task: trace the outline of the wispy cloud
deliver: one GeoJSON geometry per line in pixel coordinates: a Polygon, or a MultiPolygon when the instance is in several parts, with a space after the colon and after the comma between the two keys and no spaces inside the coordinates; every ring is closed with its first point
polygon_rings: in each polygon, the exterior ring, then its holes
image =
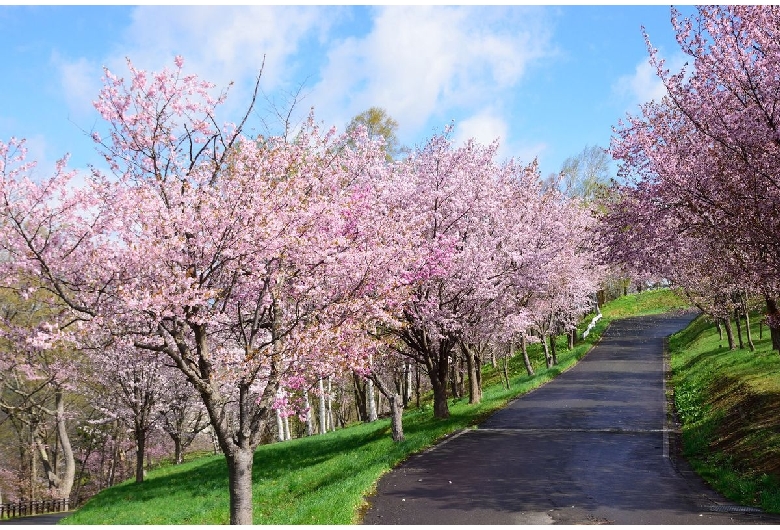
{"type": "Polygon", "coordinates": [[[472,111],[493,100],[499,92],[520,82],[530,63],[548,54],[550,37],[540,11],[526,8],[488,9],[476,7],[425,7],[376,7],[371,31],[366,36],[345,38],[332,46],[320,80],[311,93],[318,107],[326,110],[336,122],[346,122],[353,115],[371,106],[382,106],[411,134],[416,133],[434,115],[444,123],[452,119],[454,110],[465,107],[472,111]]]}
{"type": "Polygon", "coordinates": [[[79,111],[91,105],[99,90],[103,65],[120,74],[126,72],[126,58],[130,58],[135,66],[143,69],[157,71],[165,67],[173,68],[173,59],[177,54],[185,57],[185,69],[223,88],[234,82],[228,102],[228,110],[243,110],[247,103],[250,89],[265,60],[261,85],[264,91],[271,92],[285,87],[297,73],[294,61],[299,56],[301,44],[306,41],[324,41],[327,37],[331,22],[338,16],[341,8],[322,8],[314,6],[224,6],[194,7],[145,5],[133,10],[131,23],[117,39],[116,44],[100,58],[58,57],[56,61],[63,90],[73,111],[79,111]]]}
{"type": "Polygon", "coordinates": [[[83,112],[97,96],[103,64],[119,74],[125,71],[125,57],[130,57],[136,66],[150,71],[172,66],[173,56],[184,55],[186,70],[223,87],[235,80],[226,110],[233,117],[245,108],[251,84],[265,58],[261,88],[272,97],[297,88],[308,79],[304,91],[307,95],[297,112],[304,115],[314,105],[317,119],[329,125],[344,126],[352,116],[372,106],[383,106],[399,123],[401,140],[440,131],[442,126],[453,120],[465,120],[460,130],[474,130],[487,137],[494,130],[506,145],[510,129],[499,115],[503,100],[526,78],[529,66],[556,52],[546,9],[521,6],[483,8],[478,6],[383,6],[364,9],[370,20],[355,20],[357,10],[347,6],[247,6],[191,7],[145,5],[133,10],[130,24],[103,57],[57,57],[57,65],[64,93],[73,112],[83,112]],[[308,61],[313,56],[325,59],[308,61]]]}
{"type": "Polygon", "coordinates": [[[263,84],[269,90],[284,84],[289,76],[291,59],[300,51],[301,42],[312,38],[322,40],[326,38],[332,22],[340,10],[313,6],[218,6],[200,7],[160,6],[141,6],[134,11],[132,23],[125,33],[126,50],[122,50],[145,68],[156,69],[169,64],[174,55],[183,55],[193,70],[213,82],[220,84],[254,77],[266,57],[263,84]]]}
{"type": "Polygon", "coordinates": [[[69,60],[55,53],[52,57],[52,61],[59,75],[62,92],[72,118],[80,121],[94,111],[92,101],[96,99],[101,86],[101,79],[102,73],[100,65],[83,57],[73,60],[69,60]]]}
{"type": "Polygon", "coordinates": [[[506,141],[507,135],[509,128],[506,120],[489,110],[476,114],[457,123],[455,129],[454,141],[459,144],[471,138],[473,138],[483,144],[488,144],[497,139],[500,141],[506,141]]]}
{"type": "MultiPolygon", "coordinates": [[[[625,99],[631,111],[635,110],[637,105],[654,100],[659,102],[666,93],[666,89],[647,59],[645,59],[636,65],[634,72],[620,77],[612,88],[613,93],[625,99]]],[[[678,52],[666,61],[667,67],[673,72],[680,71],[685,63],[685,56],[678,52]]]]}
{"type": "Polygon", "coordinates": [[[511,128],[509,123],[502,113],[492,108],[487,108],[475,114],[456,123],[453,138],[454,144],[459,145],[472,138],[484,145],[490,144],[497,139],[499,142],[497,157],[500,161],[512,158],[521,163],[527,164],[543,155],[547,149],[547,145],[543,142],[529,142],[519,138],[513,138],[510,132],[511,128]]]}

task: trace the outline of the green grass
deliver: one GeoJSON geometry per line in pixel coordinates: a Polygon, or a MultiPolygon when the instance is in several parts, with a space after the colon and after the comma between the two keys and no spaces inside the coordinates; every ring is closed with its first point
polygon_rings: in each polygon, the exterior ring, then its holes
{"type": "Polygon", "coordinates": [[[758,318],[753,318],[752,332],[757,351],[741,350],[729,351],[726,339],[720,340],[715,326],[704,317],[699,317],[689,327],[669,338],[675,402],[683,433],[683,453],[696,471],[717,490],[736,503],[760,507],[769,512],[780,513],[780,355],[772,350],[768,329],[764,327],[763,340],[758,340],[758,318]]]}
{"type": "Polygon", "coordinates": [[[690,308],[690,304],[679,291],[668,289],[656,289],[645,291],[641,293],[625,296],[605,304],[602,310],[603,316],[611,319],[657,314],[690,308]]]}
{"type": "MultiPolygon", "coordinates": [[[[582,358],[598,340],[609,324],[611,307],[620,307],[615,312],[627,317],[631,312],[623,306],[652,311],[654,298],[658,306],[666,308],[669,296],[664,290],[641,294],[641,303],[618,301],[605,305],[603,317],[584,341],[580,341],[573,350],[567,350],[565,336],[557,341],[559,364],[547,370],[539,344],[528,348],[537,374],[527,377],[521,356],[512,357],[509,366],[511,389],[506,389],[501,382],[500,368],[485,367],[483,374],[483,401],[478,405],[468,405],[467,398],[450,400],[450,419],[434,420],[429,402],[405,412],[403,421],[406,440],[400,444],[391,442],[389,419],[358,425],[326,434],[263,446],[256,451],[253,470],[254,524],[351,524],[359,521],[365,496],[371,493],[379,477],[412,454],[431,446],[449,434],[475,425],[516,397],[552,379],[582,358]]],[[[129,481],[99,493],[75,513],[60,522],[66,524],[225,524],[229,520],[227,471],[223,456],[204,457],[178,466],[167,466],[150,472],[142,485],[129,481]]],[[[578,337],[592,319],[591,315],[581,322],[578,337]]]]}

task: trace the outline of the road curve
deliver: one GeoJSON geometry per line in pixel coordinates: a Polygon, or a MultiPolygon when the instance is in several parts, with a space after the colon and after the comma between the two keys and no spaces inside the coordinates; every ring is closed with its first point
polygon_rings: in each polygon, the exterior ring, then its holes
{"type": "Polygon", "coordinates": [[[599,343],[580,363],[544,386],[516,400],[474,429],[457,433],[426,452],[414,456],[381,478],[362,519],[365,524],[779,524],[779,518],[734,505],[707,487],[675,454],[667,426],[663,352],[664,338],[687,325],[695,314],[629,318],[613,322],[599,343]]]}

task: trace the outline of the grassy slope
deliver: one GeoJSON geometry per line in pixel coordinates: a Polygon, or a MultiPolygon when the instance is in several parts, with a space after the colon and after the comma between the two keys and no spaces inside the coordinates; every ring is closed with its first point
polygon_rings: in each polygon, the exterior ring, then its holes
{"type": "Polygon", "coordinates": [[[622,297],[606,304],[602,310],[605,317],[612,319],[664,313],[669,311],[687,309],[691,305],[686,301],[681,294],[674,290],[664,289],[646,291],[636,294],[622,297]]]}
{"type": "Polygon", "coordinates": [[[752,329],[756,351],[743,350],[729,351],[725,337],[720,341],[716,327],[701,316],[689,327],[670,338],[671,361],[677,411],[683,426],[683,452],[695,470],[716,489],[733,501],[745,505],[759,506],[769,512],[780,512],[780,356],[772,350],[768,330],[765,326],[762,340],[758,340],[758,319],[754,317],[752,329]]]}
{"type": "MultiPolygon", "coordinates": [[[[547,371],[538,345],[529,349],[537,371],[533,378],[527,376],[519,355],[510,361],[511,390],[504,389],[498,371],[488,365],[483,373],[484,395],[481,405],[469,406],[466,399],[450,401],[451,416],[447,421],[433,420],[429,405],[406,411],[404,418],[405,442],[395,445],[390,438],[389,420],[383,419],[371,424],[363,424],[326,434],[263,446],[256,451],[254,471],[254,524],[349,524],[358,521],[365,496],[370,493],[379,477],[411,454],[430,446],[448,434],[473,425],[517,396],[550,380],[585,355],[607,327],[611,318],[668,311],[685,305],[678,297],[667,291],[653,291],[611,302],[603,308],[604,315],[587,339],[571,351],[566,350],[564,337],[559,340],[559,365],[547,371]]],[[[150,472],[143,485],[128,482],[101,492],[76,513],[61,522],[69,524],[223,524],[228,522],[227,470],[222,455],[206,457],[178,466],[169,466],[150,472]]],[[[590,320],[582,323],[580,333],[590,320]]]]}

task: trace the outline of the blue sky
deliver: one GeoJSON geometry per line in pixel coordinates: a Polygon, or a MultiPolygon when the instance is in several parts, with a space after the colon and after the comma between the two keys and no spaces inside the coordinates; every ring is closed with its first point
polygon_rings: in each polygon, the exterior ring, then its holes
{"type": "MultiPolygon", "coordinates": [[[[559,170],[564,158],[579,153],[587,145],[608,146],[612,126],[640,103],[661,96],[662,88],[647,64],[647,53],[640,26],[645,25],[652,41],[675,70],[685,62],[674,39],[668,5],[624,6],[348,6],[233,6],[229,7],[139,6],[0,6],[0,139],[27,138],[30,157],[38,160],[43,174],[65,153],[71,153],[70,167],[81,168],[101,163],[86,132],[101,124],[91,104],[99,92],[103,65],[118,73],[125,73],[124,58],[129,57],[137,67],[152,70],[173,66],[174,55],[183,55],[186,70],[222,87],[235,80],[226,112],[235,120],[247,100],[250,85],[265,55],[265,67],[261,86],[268,100],[283,108],[288,94],[301,88],[300,118],[313,106],[316,120],[342,129],[352,116],[372,106],[382,106],[399,124],[398,136],[403,145],[416,146],[453,121],[458,142],[472,136],[486,143],[500,136],[502,156],[529,162],[537,156],[543,176],[559,170]]],[[[259,104],[257,117],[270,120],[269,102],[259,104]]],[[[683,13],[692,13],[693,7],[682,6],[683,13]]]]}

